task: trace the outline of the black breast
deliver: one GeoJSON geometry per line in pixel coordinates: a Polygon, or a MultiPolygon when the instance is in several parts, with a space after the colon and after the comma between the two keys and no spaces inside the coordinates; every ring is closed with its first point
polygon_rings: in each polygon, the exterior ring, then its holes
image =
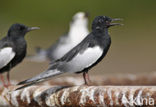
{"type": "Polygon", "coordinates": [[[100,44],[98,45],[103,49],[103,53],[101,57],[91,66],[88,68],[87,67],[88,70],[99,63],[105,56],[107,53],[110,47],[111,43],[111,39],[109,35],[107,37],[99,38],[98,39],[100,40],[96,40],[99,42],[96,44],[100,44]]]}
{"type": "Polygon", "coordinates": [[[15,50],[16,54],[14,58],[11,62],[11,67],[13,67],[20,63],[24,58],[26,55],[26,51],[27,45],[25,40],[23,39],[15,43],[15,47],[14,52],[15,50]]]}

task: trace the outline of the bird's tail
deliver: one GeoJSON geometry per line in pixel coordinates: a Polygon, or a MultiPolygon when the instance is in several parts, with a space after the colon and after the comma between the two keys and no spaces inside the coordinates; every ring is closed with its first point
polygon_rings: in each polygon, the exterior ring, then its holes
{"type": "Polygon", "coordinates": [[[18,83],[17,85],[24,85],[16,89],[17,90],[24,88],[25,88],[34,84],[36,84],[44,81],[50,78],[51,77],[58,75],[63,73],[63,72],[56,70],[48,70],[30,79],[28,79],[18,83]]]}
{"type": "Polygon", "coordinates": [[[28,59],[31,61],[40,62],[46,61],[47,59],[47,50],[43,49],[39,47],[36,47],[35,50],[36,51],[35,55],[28,55],[27,58],[28,59]]]}

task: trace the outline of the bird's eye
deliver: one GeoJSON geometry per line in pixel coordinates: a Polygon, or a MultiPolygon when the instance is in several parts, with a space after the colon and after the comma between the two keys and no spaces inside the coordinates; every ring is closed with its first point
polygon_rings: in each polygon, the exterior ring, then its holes
{"type": "Polygon", "coordinates": [[[100,18],[99,23],[103,23],[103,20],[101,19],[100,18]]]}
{"type": "Polygon", "coordinates": [[[106,24],[110,24],[110,20],[109,22],[107,19],[106,24]]]}
{"type": "Polygon", "coordinates": [[[104,20],[106,17],[107,16],[103,16],[104,20]]]}

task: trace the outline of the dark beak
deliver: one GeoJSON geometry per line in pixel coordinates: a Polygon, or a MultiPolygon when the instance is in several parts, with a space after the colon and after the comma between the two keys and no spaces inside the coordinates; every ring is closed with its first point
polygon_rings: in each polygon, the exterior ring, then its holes
{"type": "Polygon", "coordinates": [[[41,29],[38,27],[28,27],[27,30],[27,32],[34,30],[41,29]]]}
{"type": "Polygon", "coordinates": [[[124,19],[119,18],[115,18],[111,20],[113,21],[111,22],[116,21],[122,21],[124,19]]]}
{"type": "MultiPolygon", "coordinates": [[[[122,25],[124,24],[116,23],[109,23],[108,27],[109,26],[110,27],[111,26],[122,25]]],[[[112,21],[110,22],[118,21],[122,21],[124,19],[119,18],[115,18],[110,20],[112,21]]]]}

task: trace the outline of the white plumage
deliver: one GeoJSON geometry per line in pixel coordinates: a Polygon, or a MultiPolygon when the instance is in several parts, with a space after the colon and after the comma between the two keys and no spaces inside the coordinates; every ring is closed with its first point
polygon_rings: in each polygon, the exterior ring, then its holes
{"type": "Polygon", "coordinates": [[[60,44],[54,52],[52,53],[55,57],[55,59],[58,59],[65,55],[66,53],[78,44],[89,34],[88,27],[88,20],[87,18],[83,18],[85,17],[85,13],[83,12],[78,12],[77,14],[73,16],[73,18],[74,22],[70,24],[70,29],[68,33],[68,38],[65,39],[67,40],[63,41],[67,43],[65,44],[60,44]]]}
{"type": "Polygon", "coordinates": [[[88,67],[95,63],[102,55],[103,54],[103,50],[98,46],[94,47],[91,47],[86,50],[82,53],[77,54],[72,60],[66,63],[66,64],[70,69],[71,67],[70,72],[75,72],[82,71],[83,69],[88,67]]]}
{"type": "Polygon", "coordinates": [[[87,49],[83,52],[76,55],[71,61],[67,62],[61,62],[63,63],[59,65],[61,66],[59,67],[64,66],[71,69],[67,69],[69,70],[67,71],[64,69],[64,71],[61,71],[56,68],[57,69],[52,69],[48,70],[45,72],[43,72],[35,77],[31,79],[27,80],[27,82],[35,81],[36,80],[40,80],[40,78],[44,78],[44,79],[48,78],[52,76],[58,75],[65,72],[74,72],[82,71],[83,69],[88,67],[95,63],[102,55],[103,54],[103,50],[98,46],[94,46],[96,47],[91,47],[87,49]]]}
{"type": "Polygon", "coordinates": [[[14,57],[15,55],[15,53],[11,47],[7,47],[0,50],[0,69],[7,65],[14,57]]]}

